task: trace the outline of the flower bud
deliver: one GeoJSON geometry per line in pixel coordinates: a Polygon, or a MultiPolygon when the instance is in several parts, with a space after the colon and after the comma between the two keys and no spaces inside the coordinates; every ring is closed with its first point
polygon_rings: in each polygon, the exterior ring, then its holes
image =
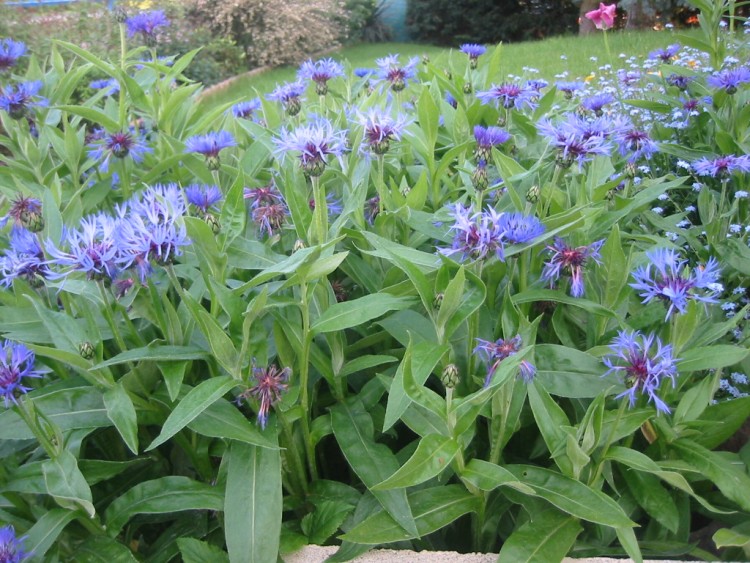
{"type": "Polygon", "coordinates": [[[221,225],[219,219],[212,214],[208,212],[204,217],[204,221],[208,224],[214,234],[218,234],[221,230],[221,225]]]}
{"type": "Polygon", "coordinates": [[[128,18],[127,11],[121,6],[117,6],[113,11],[112,15],[115,21],[120,24],[124,24],[128,18]]]}
{"type": "Polygon", "coordinates": [[[540,194],[540,189],[538,185],[533,185],[527,192],[526,197],[527,201],[531,203],[535,203],[539,200],[540,194]]]}
{"type": "Polygon", "coordinates": [[[328,91],[328,87],[326,82],[322,81],[318,82],[316,82],[316,93],[320,96],[324,96],[326,95],[328,91]]]}
{"type": "Polygon", "coordinates": [[[466,94],[471,94],[473,90],[472,84],[470,82],[466,82],[463,86],[463,92],[466,94]]]}
{"type": "Polygon", "coordinates": [[[478,166],[472,174],[472,181],[474,188],[478,191],[482,191],[486,189],[489,184],[489,180],[487,171],[486,167],[482,166],[478,166]]]}
{"type": "Polygon", "coordinates": [[[295,97],[288,100],[286,104],[286,112],[288,116],[292,117],[296,115],[300,112],[301,108],[301,102],[299,98],[295,97]]]}
{"type": "Polygon", "coordinates": [[[92,343],[88,341],[79,343],[78,348],[80,354],[82,358],[89,360],[93,358],[95,354],[95,349],[92,343]]]}
{"type": "Polygon", "coordinates": [[[43,230],[45,223],[42,215],[40,211],[28,209],[23,211],[20,215],[20,222],[22,226],[32,233],[36,233],[43,230]]]}
{"type": "Polygon", "coordinates": [[[214,171],[218,171],[220,168],[220,159],[218,155],[216,156],[206,156],[206,164],[209,170],[214,171]]]}
{"type": "Polygon", "coordinates": [[[423,54],[421,58],[421,62],[425,65],[427,65],[430,61],[430,59],[428,55],[427,54],[423,54]]]}
{"type": "Polygon", "coordinates": [[[305,242],[301,239],[297,239],[293,247],[292,251],[295,252],[299,251],[305,248],[306,246],[305,242]]]}
{"type": "Polygon", "coordinates": [[[433,306],[437,309],[439,309],[441,305],[444,298],[444,293],[440,292],[435,295],[433,302],[433,306]]]}
{"type": "Polygon", "coordinates": [[[460,380],[459,372],[458,368],[455,364],[451,363],[446,366],[443,370],[441,376],[441,380],[444,386],[448,389],[452,389],[456,387],[460,380]]]}
{"type": "Polygon", "coordinates": [[[405,183],[403,184],[402,184],[399,190],[400,194],[404,197],[407,197],[410,192],[411,192],[411,187],[407,184],[409,183],[405,183]]]}
{"type": "Polygon", "coordinates": [[[325,159],[318,157],[314,157],[304,161],[302,164],[302,167],[305,174],[311,177],[316,177],[320,176],[324,172],[326,165],[325,159]]]}

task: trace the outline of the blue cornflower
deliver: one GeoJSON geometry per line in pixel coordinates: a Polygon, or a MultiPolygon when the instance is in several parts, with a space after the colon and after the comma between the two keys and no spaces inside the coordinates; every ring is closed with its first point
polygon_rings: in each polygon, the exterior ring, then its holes
{"type": "Polygon", "coordinates": [[[342,65],[330,58],[315,61],[309,60],[303,63],[298,71],[298,77],[301,79],[308,79],[313,81],[316,86],[316,93],[321,96],[327,94],[328,88],[327,82],[336,77],[344,76],[344,70],[342,65]]]}
{"type": "Polygon", "coordinates": [[[667,77],[667,81],[670,85],[674,86],[683,91],[687,89],[689,84],[694,78],[687,76],[672,73],[667,77]]]}
{"type": "Polygon", "coordinates": [[[586,246],[569,247],[561,237],[555,237],[553,245],[546,247],[552,254],[551,258],[544,266],[541,279],[553,285],[565,273],[571,277],[570,294],[574,297],[583,297],[585,290],[583,274],[583,270],[589,258],[600,264],[600,250],[605,241],[601,240],[586,246]]]}
{"type": "Polygon", "coordinates": [[[582,89],[585,88],[585,83],[580,81],[574,81],[570,82],[566,81],[559,81],[555,83],[557,90],[563,92],[566,98],[570,100],[573,96],[573,93],[582,89]]]}
{"type": "Polygon", "coordinates": [[[648,58],[652,60],[659,60],[664,63],[668,63],[674,58],[681,48],[680,44],[676,43],[662,49],[658,49],[650,52],[648,58]]]}
{"type": "Polygon", "coordinates": [[[282,195],[273,182],[265,186],[253,188],[244,188],[244,198],[250,201],[251,212],[251,216],[253,220],[259,228],[260,232],[272,236],[274,232],[280,229],[289,213],[289,211],[282,195]]]}
{"type": "Polygon", "coordinates": [[[17,65],[18,59],[24,55],[26,51],[26,45],[22,42],[15,41],[9,38],[0,40],[0,72],[4,72],[17,65]]]}
{"type": "Polygon", "coordinates": [[[386,110],[382,110],[378,108],[370,108],[367,113],[357,113],[356,117],[358,122],[364,129],[364,142],[361,146],[360,150],[364,151],[366,147],[376,155],[384,155],[389,149],[391,140],[400,140],[404,129],[408,125],[409,121],[405,116],[399,115],[395,118],[391,117],[390,112],[386,110]]]}
{"type": "Polygon", "coordinates": [[[283,84],[276,87],[271,93],[267,95],[267,99],[271,101],[276,101],[281,102],[286,112],[289,116],[294,116],[298,114],[301,108],[302,97],[306,88],[305,84],[301,81],[295,81],[295,82],[283,84]]]}
{"type": "Polygon", "coordinates": [[[26,537],[17,538],[14,527],[10,525],[0,528],[0,562],[5,563],[19,563],[27,558],[31,555],[25,552],[24,553],[22,544],[26,537]]]}
{"type": "Polygon", "coordinates": [[[378,73],[380,80],[388,83],[391,90],[395,92],[402,91],[415,76],[415,69],[419,61],[417,57],[411,58],[407,64],[402,66],[399,61],[399,54],[392,54],[376,60],[376,63],[379,69],[378,73]]]}
{"type": "MultiPolygon", "coordinates": [[[[326,206],[329,219],[338,215],[343,211],[343,207],[342,200],[336,198],[334,194],[330,192],[326,194],[326,206]]],[[[315,200],[310,198],[309,203],[310,211],[314,211],[315,207],[315,200]]]]}
{"type": "Polygon", "coordinates": [[[496,228],[503,239],[512,244],[523,244],[531,241],[544,233],[545,227],[536,217],[524,215],[523,213],[517,212],[515,213],[502,213],[495,222],[496,228]]]}
{"type": "Polygon", "coordinates": [[[723,89],[727,94],[731,95],[735,93],[740,85],[750,82],[750,68],[744,67],[740,67],[735,69],[728,69],[707,77],[706,82],[710,87],[718,89],[723,89]]]}
{"type": "Polygon", "coordinates": [[[451,106],[455,109],[457,108],[458,104],[458,103],[454,96],[448,91],[446,91],[444,97],[445,101],[451,106]]]}
{"type": "Polygon", "coordinates": [[[219,202],[223,196],[221,190],[215,185],[206,185],[192,184],[185,187],[185,195],[188,202],[196,207],[201,213],[206,214],[211,208],[215,209],[215,204],[219,202]]]}
{"type": "Polygon", "coordinates": [[[531,79],[526,81],[525,87],[531,90],[537,94],[540,94],[541,90],[549,86],[549,84],[546,80],[542,79],[531,79]]]}
{"type": "Polygon", "coordinates": [[[135,134],[130,131],[121,131],[109,134],[100,131],[89,145],[90,149],[88,152],[89,157],[95,160],[103,159],[100,165],[101,170],[105,173],[108,169],[111,156],[122,160],[129,155],[135,163],[143,162],[144,154],[154,152],[146,143],[144,138],[139,134],[135,134]]]}
{"type": "Polygon", "coordinates": [[[265,205],[283,202],[283,196],[273,182],[265,186],[253,188],[248,188],[246,186],[243,190],[244,199],[250,200],[250,204],[252,209],[265,205]]]}
{"type": "Polygon", "coordinates": [[[469,56],[470,68],[474,69],[477,68],[478,58],[486,52],[486,47],[480,44],[465,43],[460,46],[460,51],[468,55],[469,56]]]}
{"type": "Polygon", "coordinates": [[[502,235],[497,226],[500,217],[492,208],[488,208],[487,212],[473,213],[470,207],[464,207],[461,203],[456,203],[451,210],[455,222],[449,229],[455,232],[451,248],[442,248],[437,250],[442,254],[448,256],[460,253],[463,258],[482,259],[493,254],[497,256],[499,260],[504,260],[504,243],[502,235]]]}
{"type": "Polygon", "coordinates": [[[700,266],[691,271],[687,267],[687,263],[674,249],[659,248],[645,253],[649,263],[645,266],[639,267],[632,275],[636,282],[629,285],[635,289],[641,291],[640,295],[646,303],[658,298],[669,303],[669,308],[666,316],[667,320],[675,308],[682,314],[686,311],[687,304],[690,299],[707,303],[717,303],[718,290],[716,285],[720,275],[720,268],[717,260],[711,257],[705,266],[700,266]],[[696,290],[705,290],[700,293],[696,290]]]}
{"type": "Polygon", "coordinates": [[[14,225],[22,227],[32,232],[38,232],[42,230],[44,226],[41,201],[35,198],[23,196],[19,194],[13,201],[6,216],[0,219],[0,227],[4,226],[9,219],[13,219],[14,225]]]}
{"type": "MultiPolygon", "coordinates": [[[[476,340],[479,344],[475,347],[474,352],[480,355],[485,362],[489,365],[488,371],[484,382],[484,388],[490,385],[492,377],[501,362],[506,358],[516,354],[522,348],[522,340],[519,334],[514,337],[506,340],[500,339],[496,341],[489,341],[477,338],[476,340]]],[[[519,375],[524,382],[528,382],[532,381],[536,373],[535,366],[526,360],[521,360],[519,375]]]]}
{"type": "Polygon", "coordinates": [[[592,123],[586,124],[579,118],[570,113],[565,120],[556,125],[546,119],[540,120],[538,124],[539,131],[551,140],[552,146],[558,150],[558,163],[565,167],[569,166],[576,161],[579,167],[596,155],[609,155],[613,145],[608,140],[608,131],[604,128],[605,124],[592,123]]]}
{"type": "Polygon", "coordinates": [[[117,275],[119,270],[116,263],[119,257],[119,247],[117,239],[117,221],[112,217],[103,213],[82,218],[80,230],[64,230],[62,244],[68,250],[63,250],[57,247],[49,240],[46,245],[48,253],[51,258],[50,263],[64,268],[67,270],[51,275],[53,279],[63,278],[74,272],[84,272],[89,280],[113,280],[117,275]]]}
{"type": "Polygon", "coordinates": [[[208,133],[204,135],[196,135],[191,137],[186,140],[186,152],[190,152],[202,154],[206,159],[206,163],[209,170],[218,170],[220,166],[219,152],[226,148],[232,147],[238,145],[230,132],[223,131],[208,133]]]}
{"type": "Polygon", "coordinates": [[[511,139],[511,135],[501,128],[492,126],[488,127],[484,127],[480,125],[474,126],[474,136],[477,143],[475,154],[478,159],[487,161],[491,156],[491,151],[492,147],[502,144],[511,139]]]}
{"type": "Polygon", "coordinates": [[[254,119],[256,112],[260,111],[261,107],[260,99],[256,98],[252,100],[240,102],[232,106],[231,111],[235,118],[248,119],[254,119]]]}
{"type": "Polygon", "coordinates": [[[676,365],[677,359],[673,358],[671,345],[663,345],[659,338],[652,335],[643,335],[640,331],[626,332],[621,330],[610,346],[612,353],[603,358],[603,362],[609,369],[604,375],[611,373],[619,374],[628,389],[616,397],[627,397],[631,408],[635,405],[638,394],[648,396],[648,402],[654,402],[658,412],[670,413],[670,409],[657,394],[664,379],[670,379],[674,388],[676,384],[677,370],[676,365]],[[651,352],[655,342],[656,350],[651,352]]]}
{"type": "Polygon", "coordinates": [[[622,85],[627,86],[631,86],[635,84],[641,80],[642,76],[641,72],[632,70],[621,69],[617,71],[617,75],[618,79],[622,85]]]}
{"type": "Polygon", "coordinates": [[[124,269],[134,265],[138,271],[142,283],[153,271],[152,263],[163,265],[172,263],[173,259],[181,254],[181,247],[190,244],[182,218],[186,211],[186,204],[179,187],[174,184],[152,186],[132,198],[127,205],[119,208],[118,213],[121,219],[118,223],[116,237],[119,246],[118,265],[124,269]]]}
{"type": "Polygon", "coordinates": [[[354,75],[359,78],[367,78],[376,73],[376,69],[368,68],[364,68],[360,67],[353,70],[354,75]]]}
{"type": "Polygon", "coordinates": [[[132,37],[137,34],[141,34],[145,42],[149,46],[154,46],[156,43],[156,35],[158,28],[168,26],[170,23],[162,10],[155,10],[153,11],[141,12],[127,19],[125,22],[127,29],[128,36],[132,37]]]}
{"type": "Polygon", "coordinates": [[[276,153],[279,158],[283,160],[284,156],[289,152],[298,152],[301,166],[305,173],[314,177],[322,174],[327,164],[326,159],[330,154],[339,157],[343,154],[346,144],[346,130],[335,131],[330,121],[321,118],[311,123],[299,127],[293,131],[281,130],[280,138],[274,140],[277,146],[276,153]]]}
{"type": "Polygon", "coordinates": [[[89,87],[95,90],[106,90],[106,96],[112,96],[120,92],[120,86],[118,81],[110,78],[111,79],[103,79],[97,80],[90,82],[89,87]]]}
{"type": "Polygon", "coordinates": [[[612,103],[615,101],[615,97],[608,93],[599,93],[583,99],[581,102],[582,107],[594,113],[598,116],[602,115],[604,106],[612,103]]]}
{"type": "Polygon", "coordinates": [[[282,394],[288,387],[287,383],[292,373],[291,368],[279,369],[276,365],[271,365],[266,368],[259,368],[253,364],[252,375],[254,382],[247,390],[240,394],[239,399],[248,399],[252,397],[260,401],[257,417],[257,421],[261,428],[265,429],[267,423],[270,407],[280,399],[282,394]]]}
{"type": "Polygon", "coordinates": [[[14,226],[11,230],[9,239],[10,247],[0,259],[0,273],[1,277],[0,284],[6,287],[10,286],[17,277],[25,280],[33,287],[39,287],[44,279],[50,277],[50,272],[45,259],[43,250],[36,235],[24,228],[14,226]]]}
{"type": "Polygon", "coordinates": [[[38,95],[43,85],[41,81],[20,82],[16,86],[10,85],[0,90],[0,108],[8,113],[11,118],[16,119],[21,119],[27,115],[29,108],[37,106],[43,106],[47,104],[47,100],[38,95]]]}
{"type": "Polygon", "coordinates": [[[525,107],[532,109],[537,106],[536,102],[537,92],[529,88],[513,83],[504,83],[499,85],[492,84],[490,90],[476,93],[476,96],[484,105],[492,103],[497,107],[501,105],[505,108],[515,108],[520,110],[525,107]]]}
{"type": "Polygon", "coordinates": [[[744,155],[739,156],[732,155],[725,155],[712,159],[704,157],[694,162],[692,166],[695,173],[701,176],[710,176],[716,178],[726,178],[736,171],[743,173],[750,173],[750,155],[744,155]]]}
{"type": "MultiPolygon", "coordinates": [[[[4,340],[0,354],[0,394],[3,398],[7,409],[11,403],[17,404],[16,393],[27,393],[30,389],[22,384],[22,377],[40,378],[43,372],[35,369],[35,354],[24,345],[20,343],[4,340]]],[[[17,549],[19,544],[10,541],[10,535],[6,527],[0,530],[0,548],[17,549]]]]}
{"type": "Polygon", "coordinates": [[[657,144],[652,140],[647,132],[633,128],[617,131],[613,137],[618,144],[620,154],[624,156],[630,153],[629,162],[634,162],[642,157],[648,159],[658,150],[657,144]]]}

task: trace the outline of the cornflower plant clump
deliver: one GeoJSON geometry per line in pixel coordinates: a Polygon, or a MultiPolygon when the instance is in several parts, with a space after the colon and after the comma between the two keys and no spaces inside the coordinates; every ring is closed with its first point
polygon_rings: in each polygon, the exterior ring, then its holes
{"type": "MultiPolygon", "coordinates": [[[[750,485],[746,452],[731,439],[750,415],[750,291],[750,164],[744,118],[750,87],[747,44],[734,29],[731,3],[699,1],[701,27],[684,43],[673,32],[653,33],[652,54],[611,56],[606,33],[600,36],[608,61],[594,61],[585,77],[571,72],[563,58],[556,77],[524,65],[521,76],[505,75],[502,47],[468,42],[430,60],[392,54],[353,74],[331,58],[303,62],[295,82],[221,102],[185,77],[196,53],[171,55],[159,34],[171,33],[165,12],[117,13],[121,51],[112,63],[66,41],[32,57],[21,42],[0,37],[0,451],[0,560],[76,561],[91,552],[115,561],[195,560],[273,561],[305,544],[336,546],[335,560],[347,560],[376,546],[497,553],[500,561],[556,561],[580,553],[633,559],[669,557],[743,560],[750,537],[750,485]],[[717,532],[696,550],[696,522],[717,532]]],[[[604,33],[615,26],[615,6],[602,4],[586,16],[604,33]]]]}

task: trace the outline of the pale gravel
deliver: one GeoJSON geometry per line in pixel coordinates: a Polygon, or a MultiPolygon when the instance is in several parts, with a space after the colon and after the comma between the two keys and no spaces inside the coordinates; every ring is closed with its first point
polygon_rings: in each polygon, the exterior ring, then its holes
{"type": "MultiPolygon", "coordinates": [[[[496,563],[498,554],[483,554],[479,553],[465,554],[459,554],[455,552],[416,552],[405,550],[373,550],[352,560],[355,563],[496,563]]],[[[337,547],[325,547],[310,545],[296,552],[283,555],[282,558],[285,563],[323,563],[325,559],[336,552],[337,547]]],[[[567,558],[562,563],[622,563],[633,562],[629,559],[595,558],[577,559],[567,558]]],[[[643,563],[659,563],[655,560],[648,560],[643,563]]]]}

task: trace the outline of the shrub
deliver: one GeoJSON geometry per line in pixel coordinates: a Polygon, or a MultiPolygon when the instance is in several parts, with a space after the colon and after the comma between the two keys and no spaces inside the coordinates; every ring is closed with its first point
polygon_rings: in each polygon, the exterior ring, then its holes
{"type": "Polygon", "coordinates": [[[576,30],[578,11],[570,0],[560,0],[523,2],[518,0],[476,0],[466,3],[457,3],[450,0],[410,0],[407,17],[410,28],[418,39],[435,44],[452,45],[466,41],[478,43],[496,43],[502,41],[515,41],[531,39],[539,39],[576,30]]]}
{"type": "Polygon", "coordinates": [[[276,65],[297,62],[313,53],[325,50],[339,45],[345,34],[343,3],[336,0],[293,0],[286,2],[265,2],[261,0],[192,0],[189,10],[195,18],[211,26],[215,33],[230,37],[245,50],[248,66],[276,65]]]}

